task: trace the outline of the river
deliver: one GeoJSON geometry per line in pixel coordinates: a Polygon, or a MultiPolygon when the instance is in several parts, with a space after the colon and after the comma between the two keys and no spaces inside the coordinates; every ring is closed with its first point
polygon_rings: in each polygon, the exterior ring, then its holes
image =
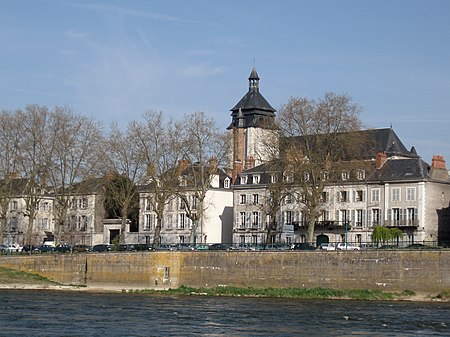
{"type": "Polygon", "coordinates": [[[0,336],[178,336],[382,336],[450,336],[450,303],[398,302],[338,300],[306,300],[222,297],[184,296],[167,296],[121,293],[101,293],[17,290],[0,290],[0,336]]]}

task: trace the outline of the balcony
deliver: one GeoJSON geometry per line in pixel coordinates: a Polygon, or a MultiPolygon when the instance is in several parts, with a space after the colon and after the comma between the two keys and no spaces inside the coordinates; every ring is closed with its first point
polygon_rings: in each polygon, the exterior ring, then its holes
{"type": "MultiPolygon", "coordinates": [[[[316,221],[315,224],[315,228],[322,228],[331,229],[340,228],[344,228],[346,227],[346,223],[345,221],[325,220],[323,221],[316,221]]],[[[309,222],[305,221],[300,221],[302,222],[293,222],[294,230],[295,231],[302,228],[307,228],[309,222]]],[[[347,228],[349,229],[352,227],[350,222],[347,222],[347,228]]]]}
{"type": "Polygon", "coordinates": [[[385,220],[383,225],[386,227],[395,227],[404,228],[408,227],[417,228],[419,227],[419,220],[417,219],[402,219],[400,220],[385,220]]]}

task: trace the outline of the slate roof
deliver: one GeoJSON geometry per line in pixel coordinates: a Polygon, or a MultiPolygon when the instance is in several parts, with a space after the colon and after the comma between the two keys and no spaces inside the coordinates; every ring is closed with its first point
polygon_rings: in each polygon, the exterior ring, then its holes
{"type": "Polygon", "coordinates": [[[228,129],[230,129],[234,126],[237,126],[236,119],[240,111],[245,119],[244,127],[262,127],[266,128],[275,126],[274,121],[275,113],[276,111],[261,94],[259,90],[259,77],[254,67],[248,79],[249,81],[249,90],[244,96],[231,110],[232,111],[231,115],[233,120],[228,129]]]}

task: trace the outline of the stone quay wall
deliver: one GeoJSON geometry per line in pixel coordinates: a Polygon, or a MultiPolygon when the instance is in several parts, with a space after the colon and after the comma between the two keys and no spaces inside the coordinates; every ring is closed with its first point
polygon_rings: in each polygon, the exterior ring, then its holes
{"type": "Polygon", "coordinates": [[[63,283],[93,286],[118,286],[124,289],[137,288],[176,288],[182,285],[199,288],[203,287],[226,286],[268,288],[298,287],[310,288],[319,287],[345,289],[364,289],[394,291],[410,290],[428,292],[437,292],[450,289],[450,250],[422,251],[370,251],[311,251],[264,252],[216,251],[194,252],[147,252],[64,254],[1,256],[0,266],[38,274],[63,283]]]}

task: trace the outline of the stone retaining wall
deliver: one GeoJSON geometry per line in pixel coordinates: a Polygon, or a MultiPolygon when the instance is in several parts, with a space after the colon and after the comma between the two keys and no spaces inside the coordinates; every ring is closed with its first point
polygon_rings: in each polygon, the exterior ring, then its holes
{"type": "Polygon", "coordinates": [[[402,291],[408,289],[416,291],[437,292],[450,288],[450,250],[440,250],[438,251],[361,251],[265,252],[165,252],[103,253],[6,256],[0,257],[0,266],[38,274],[68,284],[85,284],[91,286],[120,286],[125,289],[134,287],[149,288],[175,288],[183,285],[195,287],[210,287],[224,285],[243,287],[303,287],[307,288],[320,287],[347,289],[378,289],[390,291],[402,291]]]}

